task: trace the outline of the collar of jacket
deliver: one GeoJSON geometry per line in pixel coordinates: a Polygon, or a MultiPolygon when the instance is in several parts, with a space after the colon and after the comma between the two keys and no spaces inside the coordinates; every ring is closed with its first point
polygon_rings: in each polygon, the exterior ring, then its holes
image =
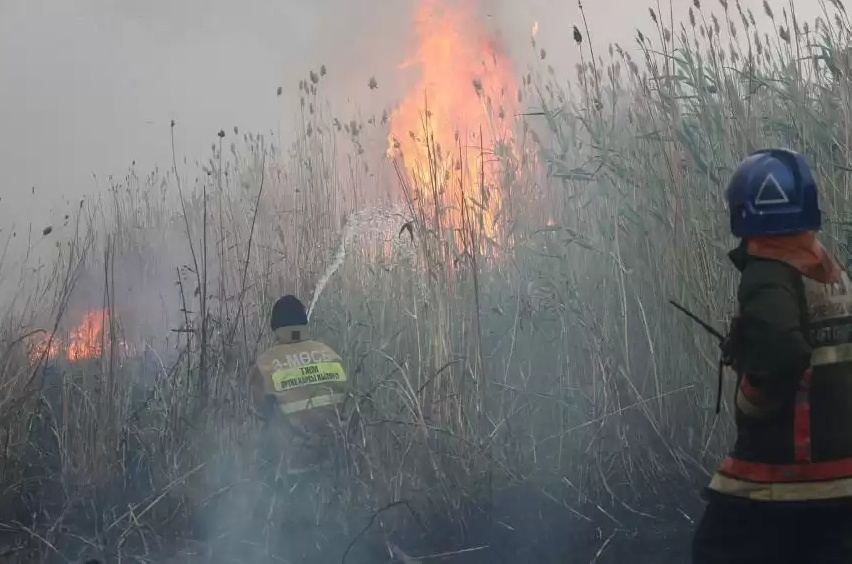
{"type": "Polygon", "coordinates": [[[307,340],[307,326],[289,326],[287,327],[282,327],[277,329],[273,332],[275,339],[278,344],[289,344],[307,340]]]}
{"type": "Polygon", "coordinates": [[[737,270],[741,271],[744,269],[749,257],[748,252],[747,242],[745,239],[741,239],[740,244],[728,253],[729,258],[737,270]]]}
{"type": "Polygon", "coordinates": [[[737,247],[728,253],[729,259],[739,271],[743,270],[748,262],[753,259],[774,260],[782,262],[789,265],[806,277],[824,283],[836,283],[840,278],[841,269],[832,254],[824,247],[815,234],[810,233],[776,238],[756,239],[750,242],[744,238],[737,247]]]}

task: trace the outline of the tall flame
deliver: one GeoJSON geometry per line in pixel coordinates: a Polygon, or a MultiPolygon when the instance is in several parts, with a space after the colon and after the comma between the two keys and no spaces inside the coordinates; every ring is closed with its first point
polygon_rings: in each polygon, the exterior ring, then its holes
{"type": "Polygon", "coordinates": [[[417,66],[420,71],[419,80],[392,114],[390,122],[389,153],[392,157],[398,152],[418,203],[430,218],[440,220],[442,228],[460,229],[466,226],[481,225],[486,236],[493,238],[498,232],[497,221],[502,201],[502,166],[495,154],[502,147],[511,147],[513,141],[512,122],[516,107],[513,95],[517,90],[517,83],[511,72],[511,65],[493,37],[475,19],[470,0],[461,8],[452,9],[440,0],[422,0],[416,19],[417,48],[405,66],[417,66]]]}

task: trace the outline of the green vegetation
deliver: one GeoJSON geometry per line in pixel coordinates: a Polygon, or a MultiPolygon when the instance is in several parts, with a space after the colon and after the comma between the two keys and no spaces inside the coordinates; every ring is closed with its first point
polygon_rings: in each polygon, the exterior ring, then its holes
{"type": "MultiPolygon", "coordinates": [[[[633,58],[619,45],[593,53],[582,27],[574,32],[583,61],[571,88],[542,61],[524,77],[520,97],[529,114],[518,118],[518,154],[499,150],[482,158],[502,160],[504,203],[498,241],[481,242],[485,217],[465,218],[461,239],[451,237],[410,184],[397,202],[385,202],[370,188],[400,182],[391,167],[376,167],[363,139],[383,135],[383,119],[343,124],[323,109],[322,71],[301,82],[303,137],[290,151],[274,145],[270,137],[223,130],[194,180],[183,162],[140,178],[133,169],[101,199],[80,205],[74,237],[57,243],[55,260],[37,270],[0,264],[4,279],[21,272],[20,290],[0,330],[0,439],[0,554],[21,561],[69,561],[84,557],[163,562],[165,554],[228,561],[297,561],[297,554],[323,553],[322,562],[337,561],[348,543],[468,523],[472,509],[520,486],[578,517],[564,529],[597,522],[626,533],[616,513],[626,511],[650,523],[659,521],[658,504],[673,505],[672,484],[682,483],[696,494],[731,441],[730,412],[714,415],[716,349],[712,339],[666,304],[673,297],[721,327],[731,311],[734,277],[725,255],[731,245],[721,189],[733,165],[752,149],[779,144],[805,152],[819,177],[827,218],[826,242],[846,257],[844,223],[849,201],[850,24],[840,0],[828,3],[818,24],[799,22],[788,9],[754,16],[723,0],[713,13],[695,0],[688,21],[673,27],[652,9],[648,31],[637,35],[640,57],[633,58]],[[356,386],[357,410],[346,443],[346,464],[318,484],[272,487],[271,470],[260,463],[256,424],[247,404],[247,376],[256,351],[269,342],[266,313],[281,293],[296,292],[305,302],[339,252],[344,259],[318,298],[311,322],[315,335],[342,352],[356,386]],[[109,307],[104,358],[70,365],[28,360],[32,329],[67,329],[76,320],[68,311],[109,307]],[[378,510],[395,502],[375,520],[366,535],[358,535],[378,510]],[[775,29],[770,36],[756,30],[758,18],[775,29]]],[[[477,184],[466,196],[474,200],[487,191],[477,184]]]]}

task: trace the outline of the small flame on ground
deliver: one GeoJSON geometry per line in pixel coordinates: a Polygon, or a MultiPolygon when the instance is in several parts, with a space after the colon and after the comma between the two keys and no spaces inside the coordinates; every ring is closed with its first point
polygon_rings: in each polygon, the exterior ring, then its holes
{"type": "Polygon", "coordinates": [[[55,334],[51,337],[47,336],[32,346],[31,351],[31,357],[35,362],[43,356],[52,359],[63,357],[73,361],[101,357],[105,349],[108,349],[110,344],[109,333],[104,331],[105,325],[109,319],[109,309],[92,309],[85,313],[75,327],[63,338],[55,334]]]}
{"type": "Polygon", "coordinates": [[[457,233],[464,225],[479,225],[481,217],[484,234],[493,239],[497,233],[497,222],[502,201],[502,166],[495,152],[501,146],[513,147],[513,116],[517,113],[514,96],[517,90],[517,82],[512,74],[510,62],[491,35],[475,20],[471,6],[454,10],[437,0],[422,0],[417,16],[416,30],[417,48],[408,64],[415,65],[420,69],[420,78],[391,116],[388,154],[394,156],[399,153],[419,204],[433,217],[439,209],[443,228],[452,228],[457,233]]]}
{"type": "Polygon", "coordinates": [[[104,344],[108,336],[104,334],[104,323],[109,317],[109,311],[101,309],[88,311],[84,316],[81,323],[70,332],[67,350],[69,361],[98,357],[102,355],[104,344]]]}

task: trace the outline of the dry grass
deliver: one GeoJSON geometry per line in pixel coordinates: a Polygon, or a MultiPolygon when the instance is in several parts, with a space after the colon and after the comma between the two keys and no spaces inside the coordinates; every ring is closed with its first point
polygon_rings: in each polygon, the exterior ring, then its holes
{"type": "MultiPolygon", "coordinates": [[[[300,82],[304,138],[287,153],[263,136],[222,131],[194,179],[184,162],[142,178],[133,170],[98,200],[82,204],[66,229],[44,237],[57,240],[55,260],[38,270],[5,267],[3,276],[21,272],[20,290],[2,326],[0,418],[1,553],[12,561],[72,561],[83,557],[156,562],[197,556],[200,560],[294,562],[304,552],[332,562],[367,523],[389,538],[402,529],[431,530],[450,522],[463,529],[474,502],[485,506],[506,491],[524,486],[584,520],[624,529],[616,511],[628,511],[650,520],[673,482],[700,483],[730,443],[730,416],[713,417],[714,342],[665,305],[673,297],[720,325],[731,310],[733,274],[724,257],[729,241],[720,185],[741,155],[759,146],[784,145],[806,152],[820,178],[833,246],[844,253],[849,190],[849,25],[844,9],[829,2],[823,22],[809,28],[790,13],[770,14],[775,36],[756,35],[753,17],[724,2],[715,16],[696,2],[689,22],[672,31],[653,13],[651,31],[636,38],[644,57],[637,62],[617,44],[601,57],[579,35],[583,58],[572,90],[546,67],[531,69],[519,94],[531,111],[518,125],[519,156],[495,150],[504,172],[503,240],[483,243],[483,217],[464,216],[460,239],[441,229],[441,215],[391,164],[371,168],[363,138],[383,134],[379,120],[343,125],[323,111],[320,72],[300,82]],[[274,484],[247,400],[247,377],[254,354],[269,341],[265,314],[278,295],[291,290],[307,300],[328,267],[340,256],[339,267],[319,297],[311,321],[316,334],[343,353],[356,388],[344,463],[320,484],[274,484]],[[82,310],[109,307],[102,358],[71,364],[28,361],[27,334],[37,328],[61,334],[82,310]],[[401,197],[390,202],[369,187],[395,186],[401,197]],[[410,220],[413,235],[399,231],[410,220]]],[[[474,182],[463,194],[474,202],[486,192],[474,182]]]]}

